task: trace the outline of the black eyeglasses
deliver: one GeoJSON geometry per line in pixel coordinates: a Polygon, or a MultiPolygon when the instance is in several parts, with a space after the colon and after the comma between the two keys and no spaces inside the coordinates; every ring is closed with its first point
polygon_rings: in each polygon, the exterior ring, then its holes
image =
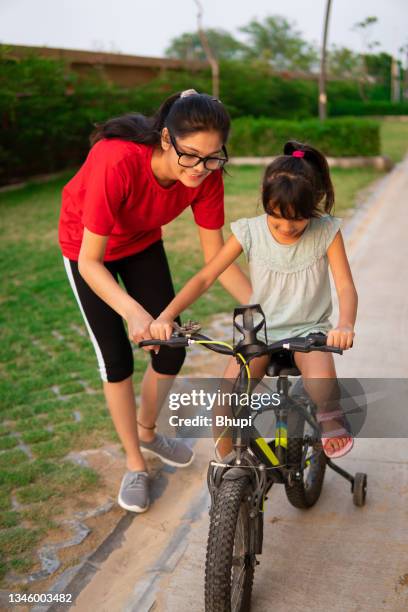
{"type": "Polygon", "coordinates": [[[225,146],[223,144],[222,149],[225,157],[222,158],[210,156],[205,157],[201,157],[197,155],[181,152],[177,149],[177,145],[175,140],[173,136],[169,133],[170,140],[178,156],[178,164],[184,167],[194,167],[203,162],[204,166],[207,170],[213,171],[218,169],[222,169],[228,160],[228,154],[225,146]]]}

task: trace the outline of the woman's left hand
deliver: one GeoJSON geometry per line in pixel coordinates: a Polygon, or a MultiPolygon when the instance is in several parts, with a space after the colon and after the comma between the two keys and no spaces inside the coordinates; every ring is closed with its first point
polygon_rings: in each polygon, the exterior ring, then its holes
{"type": "Polygon", "coordinates": [[[173,332],[173,328],[174,324],[173,320],[172,320],[167,317],[160,316],[152,322],[150,326],[150,331],[152,338],[156,339],[165,340],[169,340],[173,332]]]}
{"type": "Polygon", "coordinates": [[[327,346],[337,347],[344,350],[351,348],[355,334],[352,326],[339,326],[330,330],[327,335],[327,346]]]}

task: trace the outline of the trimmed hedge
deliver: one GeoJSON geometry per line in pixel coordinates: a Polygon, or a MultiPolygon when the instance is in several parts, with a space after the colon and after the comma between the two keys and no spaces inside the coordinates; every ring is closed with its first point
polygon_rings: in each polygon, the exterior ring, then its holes
{"type": "Polygon", "coordinates": [[[340,100],[332,103],[329,102],[329,114],[332,116],[342,116],[346,115],[363,116],[405,115],[408,115],[408,102],[393,103],[388,101],[372,101],[364,102],[357,100],[340,100]]]}
{"type": "MultiPolygon", "coordinates": [[[[175,91],[194,87],[199,91],[211,91],[210,71],[190,72],[167,72],[147,84],[129,90],[106,83],[97,72],[85,78],[80,78],[63,63],[35,56],[17,60],[11,58],[6,47],[0,47],[0,185],[17,181],[36,174],[49,173],[79,165],[89,150],[88,140],[93,124],[124,113],[136,111],[151,115],[166,97],[175,91]]],[[[260,155],[279,152],[284,141],[293,137],[314,143],[330,155],[372,155],[379,151],[379,132],[366,122],[333,124],[331,120],[324,123],[306,118],[317,114],[317,83],[313,81],[290,80],[271,75],[264,65],[235,62],[226,62],[221,65],[221,98],[234,119],[231,150],[238,155],[260,155]]],[[[328,82],[329,101],[336,100],[335,108],[349,104],[358,95],[356,83],[340,82],[328,82]]]]}
{"type": "Polygon", "coordinates": [[[268,156],[282,153],[284,143],[292,139],[307,143],[319,149],[327,156],[375,156],[381,154],[380,135],[380,123],[370,120],[349,118],[339,119],[328,119],[323,122],[313,119],[298,122],[290,121],[277,121],[266,118],[243,117],[233,121],[231,137],[229,143],[230,154],[236,156],[268,156]]]}

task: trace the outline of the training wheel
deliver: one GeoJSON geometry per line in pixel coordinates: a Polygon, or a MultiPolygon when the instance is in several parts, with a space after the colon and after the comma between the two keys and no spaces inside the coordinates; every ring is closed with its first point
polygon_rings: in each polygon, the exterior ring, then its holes
{"type": "Polygon", "coordinates": [[[353,502],[355,505],[360,507],[365,505],[366,496],[367,488],[367,475],[364,473],[356,473],[354,478],[353,495],[353,502]]]}

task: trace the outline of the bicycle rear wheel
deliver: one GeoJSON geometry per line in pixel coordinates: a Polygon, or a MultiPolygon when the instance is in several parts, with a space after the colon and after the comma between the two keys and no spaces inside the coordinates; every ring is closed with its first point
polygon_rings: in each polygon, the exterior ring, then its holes
{"type": "Polygon", "coordinates": [[[223,480],[217,493],[214,505],[211,513],[206,557],[205,580],[205,612],[249,612],[254,573],[255,555],[250,553],[251,530],[253,523],[249,516],[249,508],[248,499],[251,495],[251,484],[248,478],[244,477],[234,480],[223,480]]]}
{"type": "Polygon", "coordinates": [[[314,432],[309,424],[301,413],[291,411],[288,420],[288,435],[287,458],[288,463],[293,466],[298,466],[298,471],[300,475],[299,479],[291,483],[285,483],[285,490],[288,500],[294,507],[302,509],[308,508],[312,506],[316,503],[320,496],[323,484],[326,467],[326,457],[321,446],[321,443],[316,441],[311,448],[304,437],[308,436],[315,438],[314,432]],[[304,469],[300,469],[302,458],[306,449],[309,459],[304,469]]]}

